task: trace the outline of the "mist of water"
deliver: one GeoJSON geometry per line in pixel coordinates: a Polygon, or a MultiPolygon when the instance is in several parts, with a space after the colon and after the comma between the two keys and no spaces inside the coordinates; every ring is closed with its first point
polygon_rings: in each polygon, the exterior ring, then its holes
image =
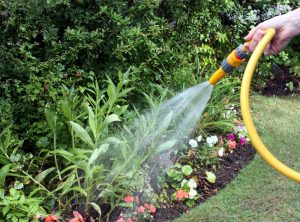
{"type": "Polygon", "coordinates": [[[187,89],[166,101],[160,105],[154,110],[147,112],[136,119],[131,129],[133,133],[135,141],[138,141],[138,143],[140,154],[150,152],[150,156],[146,162],[148,167],[146,174],[150,175],[152,180],[152,184],[156,184],[156,178],[158,177],[159,173],[162,168],[165,169],[175,164],[170,157],[173,151],[183,144],[184,141],[187,141],[191,133],[193,133],[210,98],[213,88],[213,86],[207,82],[205,82],[187,89]],[[162,152],[159,151],[160,145],[168,141],[170,141],[170,147],[165,147],[162,152]]]}
{"type": "MultiPolygon", "coordinates": [[[[190,138],[190,134],[194,132],[203,112],[206,107],[212,92],[213,86],[207,82],[205,82],[187,89],[173,97],[147,112],[137,117],[131,126],[125,127],[121,135],[126,142],[126,146],[116,147],[116,155],[117,157],[119,153],[124,153],[126,149],[127,154],[115,159],[115,164],[120,166],[115,169],[123,168],[122,175],[130,172],[134,172],[132,188],[135,189],[140,197],[146,195],[146,199],[150,196],[145,194],[148,188],[154,192],[159,192],[160,188],[157,180],[162,174],[162,169],[167,169],[175,164],[172,158],[173,152],[182,146],[190,138]],[[136,182],[143,182],[139,187],[135,186],[136,182]],[[141,169],[136,169],[135,165],[141,166],[141,169]]],[[[110,182],[118,173],[113,171],[105,178],[110,182]]]]}

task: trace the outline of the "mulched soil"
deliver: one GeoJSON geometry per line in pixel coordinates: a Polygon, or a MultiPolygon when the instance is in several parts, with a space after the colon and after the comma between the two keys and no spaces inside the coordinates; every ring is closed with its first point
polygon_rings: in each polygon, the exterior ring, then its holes
{"type": "Polygon", "coordinates": [[[272,67],[272,71],[273,75],[270,79],[267,80],[266,85],[262,90],[261,92],[263,95],[270,96],[276,95],[277,96],[285,96],[293,94],[299,94],[299,86],[300,78],[291,73],[290,72],[288,68],[283,66],[279,66],[274,64],[272,67]],[[294,87],[293,91],[290,91],[289,87],[286,85],[292,82],[294,86],[294,87]]]}
{"type": "MultiPolygon", "coordinates": [[[[250,144],[246,146],[240,146],[232,153],[225,157],[220,160],[218,168],[215,174],[217,178],[217,183],[211,184],[204,180],[200,180],[200,184],[198,187],[198,193],[200,194],[201,198],[197,200],[196,206],[203,203],[209,198],[214,195],[220,190],[224,188],[228,183],[233,180],[243,167],[247,165],[253,158],[256,152],[250,144]]],[[[188,208],[181,202],[177,202],[179,203],[172,204],[168,206],[164,205],[157,209],[157,211],[152,221],[157,222],[164,222],[171,221],[179,217],[183,214],[188,212],[188,208]]],[[[201,177],[205,177],[203,173],[207,170],[211,170],[209,167],[198,174],[201,177]]]]}

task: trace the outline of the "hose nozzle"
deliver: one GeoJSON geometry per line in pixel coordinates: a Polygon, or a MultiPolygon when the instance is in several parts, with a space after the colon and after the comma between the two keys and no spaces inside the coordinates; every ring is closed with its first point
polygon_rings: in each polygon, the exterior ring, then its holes
{"type": "Polygon", "coordinates": [[[238,47],[230,53],[226,59],[224,60],[223,61],[220,68],[212,75],[208,82],[212,85],[214,85],[220,81],[225,75],[227,73],[229,73],[233,71],[233,69],[241,65],[241,64],[248,56],[246,48],[245,49],[244,45],[241,45],[238,47]]]}

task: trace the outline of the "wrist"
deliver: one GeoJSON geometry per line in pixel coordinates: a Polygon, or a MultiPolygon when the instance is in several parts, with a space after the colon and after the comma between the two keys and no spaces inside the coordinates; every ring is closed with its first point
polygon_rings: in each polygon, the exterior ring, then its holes
{"type": "Polygon", "coordinates": [[[286,16],[286,21],[289,25],[292,33],[291,33],[293,36],[294,37],[300,34],[300,8],[297,9],[292,11],[284,15],[286,16]]]}

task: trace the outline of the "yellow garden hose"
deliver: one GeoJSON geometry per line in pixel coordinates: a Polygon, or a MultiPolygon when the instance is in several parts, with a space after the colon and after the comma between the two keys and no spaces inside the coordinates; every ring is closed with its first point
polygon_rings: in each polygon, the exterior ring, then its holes
{"type": "MultiPolygon", "coordinates": [[[[269,164],[275,169],[284,175],[294,180],[295,181],[300,182],[300,174],[287,166],[278,160],[268,149],[263,143],[258,135],[253,122],[250,111],[249,94],[252,77],[257,64],[263,52],[266,47],[271,41],[275,34],[275,30],[272,28],[266,30],[264,36],[258,44],[251,56],[246,67],[242,81],[241,92],[240,96],[241,110],[244,124],[248,132],[249,137],[253,145],[265,161],[269,164]]],[[[209,83],[214,85],[226,74],[218,71],[210,78],[209,83]]]]}

